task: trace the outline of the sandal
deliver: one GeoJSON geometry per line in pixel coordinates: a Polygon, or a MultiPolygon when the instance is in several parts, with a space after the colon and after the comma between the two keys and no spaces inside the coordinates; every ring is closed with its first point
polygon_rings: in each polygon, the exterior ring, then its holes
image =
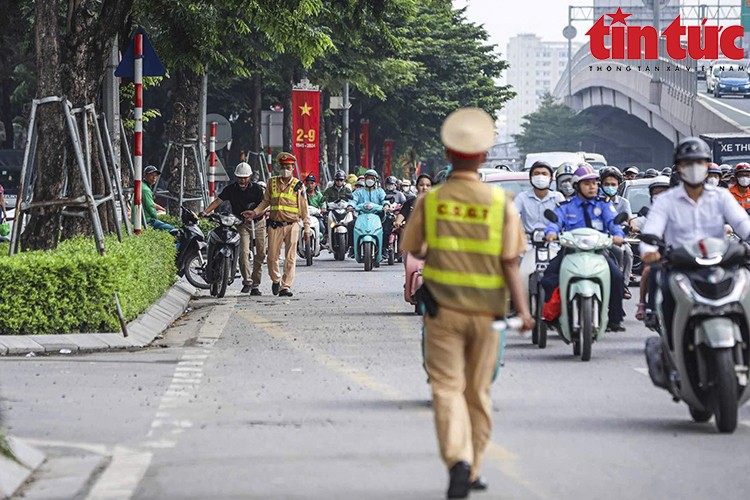
{"type": "Polygon", "coordinates": [[[624,299],[628,300],[632,298],[632,295],[629,289],[630,288],[625,287],[624,290],[623,295],[624,299]]]}
{"type": "Polygon", "coordinates": [[[638,321],[642,321],[645,319],[646,313],[646,308],[647,304],[643,303],[639,303],[635,317],[638,321]]]}

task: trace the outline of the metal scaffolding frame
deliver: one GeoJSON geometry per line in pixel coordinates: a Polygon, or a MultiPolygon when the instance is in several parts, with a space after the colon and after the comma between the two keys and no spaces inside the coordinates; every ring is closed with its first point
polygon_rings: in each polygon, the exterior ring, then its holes
{"type": "Polygon", "coordinates": [[[163,172],[173,148],[179,151],[179,163],[178,167],[179,177],[179,193],[173,193],[168,189],[157,189],[155,194],[177,202],[181,207],[185,202],[198,201],[202,202],[202,208],[208,207],[208,194],[206,178],[206,168],[200,155],[198,149],[198,143],[197,139],[193,139],[181,142],[170,141],[160,167],[160,171],[163,172]],[[190,149],[195,163],[196,172],[198,177],[198,192],[186,192],[184,185],[185,170],[187,166],[188,161],[186,153],[190,149]]]}

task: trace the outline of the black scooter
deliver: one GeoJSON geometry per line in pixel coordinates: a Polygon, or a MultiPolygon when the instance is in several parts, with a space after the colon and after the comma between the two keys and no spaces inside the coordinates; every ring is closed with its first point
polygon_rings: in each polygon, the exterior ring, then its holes
{"type": "Polygon", "coordinates": [[[243,222],[232,214],[225,215],[217,214],[210,214],[208,218],[219,225],[210,231],[208,237],[208,257],[205,272],[205,279],[209,286],[210,294],[219,298],[224,297],[227,288],[234,280],[239,257],[240,234],[235,227],[243,222]]]}
{"type": "Polygon", "coordinates": [[[176,265],[179,276],[185,276],[189,283],[197,288],[208,290],[209,286],[205,279],[205,270],[206,264],[205,253],[207,245],[204,234],[198,224],[198,216],[192,211],[184,206],[181,206],[181,216],[183,227],[178,233],[179,249],[176,256],[176,265]]]}

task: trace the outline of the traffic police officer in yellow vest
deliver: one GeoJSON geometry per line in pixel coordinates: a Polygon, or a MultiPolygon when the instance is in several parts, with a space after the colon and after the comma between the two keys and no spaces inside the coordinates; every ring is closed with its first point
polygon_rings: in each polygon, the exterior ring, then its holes
{"type": "Polygon", "coordinates": [[[449,498],[466,498],[470,489],[485,490],[488,484],[479,476],[482,458],[492,430],[492,405],[490,387],[498,360],[499,336],[492,328],[492,323],[505,315],[509,291],[525,329],[533,328],[533,319],[529,313],[526,293],[519,271],[519,256],[526,250],[526,240],[519,216],[510,197],[500,188],[480,182],[477,172],[495,138],[494,121],[484,110],[474,108],[456,110],[444,122],[440,133],[447,157],[453,166],[452,174],[444,185],[434,189],[417,201],[402,242],[403,251],[425,256],[423,296],[425,307],[425,361],[432,389],[436,428],[442,457],[450,472],[449,498]]]}
{"type": "Polygon", "coordinates": [[[263,201],[253,210],[242,213],[246,218],[255,218],[270,206],[270,212],[268,222],[268,269],[274,295],[291,297],[293,294],[291,290],[294,281],[296,268],[296,250],[299,234],[298,222],[302,219],[304,227],[304,238],[309,238],[311,233],[308,215],[308,206],[303,183],[292,175],[297,158],[290,153],[282,152],[276,157],[281,169],[281,176],[272,177],[267,185],[263,201]],[[278,261],[283,243],[285,247],[285,260],[283,276],[280,276],[278,261]]]}

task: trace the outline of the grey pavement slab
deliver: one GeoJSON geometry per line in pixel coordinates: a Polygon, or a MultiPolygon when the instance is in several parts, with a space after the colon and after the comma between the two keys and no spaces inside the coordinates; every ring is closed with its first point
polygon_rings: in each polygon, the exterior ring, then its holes
{"type": "Polygon", "coordinates": [[[44,347],[46,353],[58,353],[62,350],[69,350],[73,352],[78,352],[78,345],[67,335],[34,335],[29,338],[44,347]]]}
{"type": "Polygon", "coordinates": [[[7,347],[7,354],[23,354],[31,352],[36,354],[40,354],[44,352],[44,347],[27,336],[14,335],[10,336],[0,336],[0,345],[7,347]]]}
{"type": "Polygon", "coordinates": [[[18,489],[28,480],[31,475],[45,460],[45,454],[36,448],[17,438],[10,436],[8,439],[8,443],[14,455],[16,460],[13,460],[7,457],[0,456],[0,498],[8,498],[15,494],[18,489]]]}
{"type": "Polygon", "coordinates": [[[76,450],[71,455],[54,456],[52,451],[46,462],[34,472],[31,483],[18,492],[20,496],[25,499],[41,500],[82,498],[89,488],[89,480],[108,464],[108,457],[76,450]]]}
{"type": "Polygon", "coordinates": [[[121,333],[95,333],[87,335],[108,345],[108,349],[122,349],[135,347],[135,345],[128,337],[124,337],[121,333]]]}
{"type": "Polygon", "coordinates": [[[78,346],[79,351],[94,351],[108,349],[109,345],[101,339],[91,334],[87,334],[83,335],[70,335],[71,340],[78,346]]]}

